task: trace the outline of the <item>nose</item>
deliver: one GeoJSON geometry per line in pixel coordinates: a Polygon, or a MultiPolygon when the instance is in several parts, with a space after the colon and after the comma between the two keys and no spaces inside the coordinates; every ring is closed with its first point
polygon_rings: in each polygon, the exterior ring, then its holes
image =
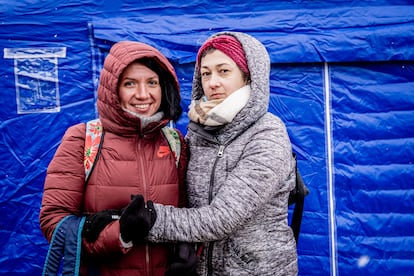
{"type": "Polygon", "coordinates": [[[149,94],[147,88],[145,84],[141,83],[137,85],[135,91],[134,96],[139,99],[146,98],[147,98],[149,94]]]}
{"type": "Polygon", "coordinates": [[[211,87],[216,87],[220,85],[220,80],[217,74],[213,73],[211,73],[210,78],[208,84],[211,87]]]}

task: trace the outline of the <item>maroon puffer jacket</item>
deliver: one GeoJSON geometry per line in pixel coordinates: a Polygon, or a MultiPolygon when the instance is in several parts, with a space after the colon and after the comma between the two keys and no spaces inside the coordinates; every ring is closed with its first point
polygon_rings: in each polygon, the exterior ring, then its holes
{"type": "MultiPolygon", "coordinates": [[[[168,60],[154,48],[135,42],[122,42],[115,45],[106,59],[101,76],[98,92],[98,109],[105,133],[104,141],[99,159],[96,164],[86,187],[83,161],[84,157],[85,123],[79,124],[68,128],[56,153],[48,168],[40,214],[40,224],[45,237],[50,241],[57,223],[64,217],[71,214],[80,215],[84,213],[92,213],[107,209],[122,209],[129,203],[131,194],[143,194],[146,200],[177,206],[182,206],[186,203],[184,182],[187,159],[187,147],[181,134],[182,147],[179,168],[177,169],[173,152],[164,150],[170,148],[160,129],[167,124],[170,118],[165,118],[159,122],[152,122],[142,130],[140,119],[122,110],[119,102],[116,88],[120,75],[128,64],[141,57],[153,57],[173,75],[178,92],[179,87],[175,72],[168,60]]],[[[164,275],[169,244],[149,244],[144,242],[129,249],[122,248],[119,238],[119,221],[114,221],[102,231],[97,241],[93,243],[83,241],[82,264],[82,274],[86,274],[86,268],[92,259],[99,264],[100,275],[164,275]]]]}

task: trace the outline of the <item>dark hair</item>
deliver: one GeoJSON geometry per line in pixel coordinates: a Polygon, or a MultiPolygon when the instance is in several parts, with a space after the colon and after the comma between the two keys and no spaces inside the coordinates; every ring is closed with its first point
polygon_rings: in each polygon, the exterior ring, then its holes
{"type": "Polygon", "coordinates": [[[134,62],[139,63],[147,67],[153,71],[158,75],[160,82],[162,93],[162,98],[160,108],[164,113],[164,116],[174,121],[178,120],[182,113],[182,108],[180,104],[181,99],[180,94],[176,85],[176,81],[172,73],[163,67],[161,62],[157,60],[159,59],[145,57],[140,59],[135,60],[134,62]]]}

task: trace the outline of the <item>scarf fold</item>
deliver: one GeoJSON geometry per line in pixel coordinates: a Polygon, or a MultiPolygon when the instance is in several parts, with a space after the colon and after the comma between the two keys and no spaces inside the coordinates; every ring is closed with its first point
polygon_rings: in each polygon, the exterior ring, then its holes
{"type": "Polygon", "coordinates": [[[250,97],[251,91],[250,86],[246,85],[232,93],[227,98],[208,101],[200,100],[193,100],[190,105],[188,115],[191,121],[207,126],[221,126],[230,123],[241,109],[246,105],[250,97]]]}

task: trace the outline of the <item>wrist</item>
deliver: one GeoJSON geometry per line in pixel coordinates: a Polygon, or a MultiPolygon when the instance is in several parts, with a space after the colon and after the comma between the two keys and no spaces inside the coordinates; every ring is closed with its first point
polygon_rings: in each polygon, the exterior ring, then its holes
{"type": "Polygon", "coordinates": [[[127,249],[133,247],[133,243],[132,241],[126,242],[123,240],[121,234],[119,235],[119,239],[120,241],[122,246],[127,249]]]}

